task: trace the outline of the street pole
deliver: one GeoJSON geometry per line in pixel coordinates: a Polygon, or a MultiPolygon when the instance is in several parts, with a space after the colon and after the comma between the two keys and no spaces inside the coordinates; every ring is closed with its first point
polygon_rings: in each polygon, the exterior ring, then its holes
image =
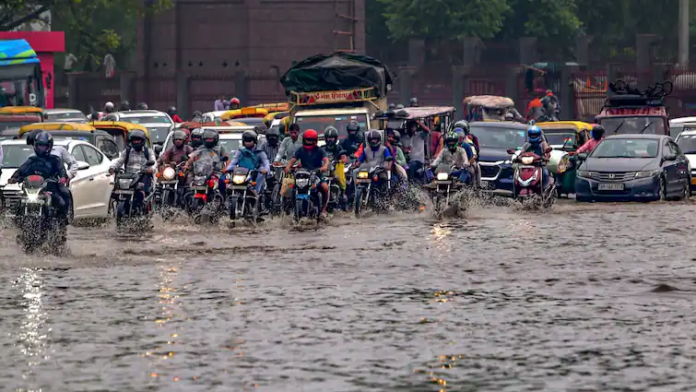
{"type": "Polygon", "coordinates": [[[679,66],[683,69],[688,69],[689,63],[689,0],[679,0],[679,62],[679,66]]]}

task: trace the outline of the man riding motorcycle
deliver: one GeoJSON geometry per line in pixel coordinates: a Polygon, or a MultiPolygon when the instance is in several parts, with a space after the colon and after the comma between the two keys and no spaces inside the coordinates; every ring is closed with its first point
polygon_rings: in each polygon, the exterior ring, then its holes
{"type": "Polygon", "coordinates": [[[593,151],[602,140],[604,140],[604,135],[605,129],[600,125],[595,125],[593,129],[591,130],[591,134],[592,138],[585,143],[576,151],[572,155],[583,153],[589,153],[593,151]]]}
{"type": "MultiPolygon", "coordinates": [[[[366,135],[367,146],[363,151],[358,160],[361,166],[367,166],[370,168],[378,166],[381,166],[389,170],[392,162],[393,158],[389,150],[386,146],[382,146],[382,136],[377,130],[370,130],[366,135]]],[[[361,170],[357,168],[354,172],[354,178],[357,178],[357,173],[361,170]]]]}
{"type": "MultiPolygon", "coordinates": [[[[550,157],[550,152],[545,152],[551,147],[543,140],[541,128],[535,125],[531,125],[528,129],[527,134],[527,141],[521,148],[520,154],[531,152],[537,155],[547,162],[550,157]]],[[[546,189],[549,183],[551,177],[545,164],[542,168],[542,178],[543,176],[542,185],[543,189],[546,189]]]]}
{"type": "MultiPolygon", "coordinates": [[[[433,169],[436,169],[439,165],[454,166],[458,168],[458,170],[450,174],[453,176],[457,176],[462,183],[470,183],[471,176],[468,155],[465,149],[459,145],[459,135],[453,132],[451,132],[446,135],[444,140],[446,148],[442,150],[435,160],[430,165],[427,171],[428,179],[434,179],[433,169]]],[[[436,186],[436,184],[432,183],[428,186],[436,186]]]]}
{"type": "Polygon", "coordinates": [[[345,169],[345,164],[349,163],[346,153],[338,143],[338,130],[332,126],[328,126],[324,132],[324,139],[326,143],[321,149],[324,151],[326,156],[333,162],[337,162],[334,173],[333,173],[335,180],[341,191],[342,198],[346,201],[346,181],[344,169],[345,169]]]}
{"type": "Polygon", "coordinates": [[[280,136],[279,130],[276,128],[272,128],[267,131],[265,135],[266,139],[264,143],[261,145],[260,149],[263,150],[269,160],[274,159],[278,153],[280,146],[279,140],[280,136]]]}
{"type": "Polygon", "coordinates": [[[303,141],[299,139],[300,128],[298,124],[294,123],[289,126],[289,137],[284,139],[281,143],[278,152],[275,157],[274,163],[278,163],[284,160],[290,159],[295,155],[296,151],[300,149],[303,145],[303,141]]]}
{"type": "Polygon", "coordinates": [[[184,122],[177,113],[176,107],[172,106],[168,108],[167,113],[175,123],[182,123],[184,122]]]}
{"type": "Polygon", "coordinates": [[[197,129],[193,129],[190,133],[190,146],[195,150],[199,148],[203,144],[202,137],[203,133],[203,129],[199,128],[195,128],[197,129]]]}
{"type": "Polygon", "coordinates": [[[207,161],[210,166],[212,166],[212,172],[211,176],[221,179],[222,169],[221,163],[223,155],[221,147],[218,145],[219,141],[219,135],[217,131],[210,129],[206,129],[202,134],[202,145],[199,147],[189,155],[189,159],[184,166],[184,171],[188,171],[193,166],[194,162],[207,161]]]}
{"type": "Polygon", "coordinates": [[[256,196],[260,195],[264,185],[266,176],[270,170],[270,164],[265,152],[257,147],[258,135],[252,131],[245,131],[242,136],[242,148],[237,150],[234,157],[226,169],[226,173],[232,173],[237,166],[245,168],[251,171],[257,171],[255,190],[256,196]]]}
{"type": "MultiPolygon", "coordinates": [[[[78,166],[77,161],[72,154],[69,153],[66,149],[61,146],[54,146],[52,141],[51,143],[52,147],[50,151],[51,154],[60,158],[61,162],[67,166],[68,182],[76,176],[78,172],[78,166]]],[[[71,195],[67,184],[58,184],[57,190],[65,201],[69,212],[71,195]]],[[[36,136],[42,133],[42,130],[33,130],[27,134],[27,145],[34,146],[36,136]]]]}
{"type": "Polygon", "coordinates": [[[346,128],[347,136],[341,143],[341,147],[345,152],[348,156],[352,156],[356,153],[363,142],[363,137],[360,133],[360,124],[356,121],[351,121],[346,128]]]}
{"type": "Polygon", "coordinates": [[[402,139],[404,147],[404,152],[407,154],[409,162],[409,178],[412,180],[416,180],[422,177],[419,175],[425,163],[425,144],[429,139],[430,129],[421,122],[417,120],[413,121],[409,121],[406,127],[406,134],[402,139]]]}
{"type": "Polygon", "coordinates": [[[30,175],[40,175],[46,179],[57,179],[58,183],[48,182],[47,189],[51,194],[52,204],[56,207],[56,211],[61,225],[67,225],[69,199],[66,199],[65,192],[61,190],[61,185],[64,189],[68,181],[68,175],[62,161],[58,156],[51,153],[53,146],[53,138],[48,132],[41,132],[34,137],[33,146],[35,155],[30,156],[11,177],[8,181],[8,185],[20,182],[30,175]]]}
{"type": "Polygon", "coordinates": [[[405,183],[408,179],[407,171],[406,170],[407,166],[407,162],[404,154],[400,147],[400,142],[401,136],[399,132],[391,129],[387,129],[387,141],[386,146],[389,150],[391,155],[396,158],[392,165],[392,171],[394,171],[401,180],[405,183]]]}
{"type": "Polygon", "coordinates": [[[122,152],[119,158],[114,161],[109,169],[109,173],[113,175],[117,169],[124,167],[126,173],[136,173],[145,167],[147,168],[146,173],[140,180],[143,185],[142,192],[135,193],[135,200],[141,203],[151,191],[152,179],[152,174],[154,170],[153,165],[156,161],[155,153],[145,145],[147,138],[146,134],[141,130],[135,129],[128,134],[129,146],[122,152]]]}
{"type": "Polygon", "coordinates": [[[314,171],[318,170],[318,175],[321,180],[318,187],[322,194],[322,199],[323,203],[321,216],[326,217],[329,199],[329,191],[327,183],[323,181],[322,173],[328,171],[330,162],[324,151],[317,146],[318,140],[318,133],[314,130],[310,129],[304,132],[302,139],[303,148],[298,149],[290,160],[285,168],[285,174],[289,173],[296,161],[300,161],[300,166],[306,170],[310,171],[314,171]]]}
{"type": "Polygon", "coordinates": [[[178,130],[173,133],[172,137],[173,141],[173,145],[160,156],[159,161],[159,166],[172,164],[175,165],[181,162],[181,158],[190,154],[194,151],[193,147],[185,144],[188,138],[184,131],[178,130]]]}

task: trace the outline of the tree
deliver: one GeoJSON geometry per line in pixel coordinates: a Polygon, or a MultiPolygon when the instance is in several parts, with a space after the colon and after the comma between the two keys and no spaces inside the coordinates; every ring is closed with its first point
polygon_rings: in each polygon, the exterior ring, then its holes
{"type": "Polygon", "coordinates": [[[486,38],[493,37],[502,27],[505,15],[510,9],[506,0],[378,0],[385,4],[385,13],[386,23],[392,39],[416,38],[437,39],[457,39],[465,37],[475,37],[486,38]]]}

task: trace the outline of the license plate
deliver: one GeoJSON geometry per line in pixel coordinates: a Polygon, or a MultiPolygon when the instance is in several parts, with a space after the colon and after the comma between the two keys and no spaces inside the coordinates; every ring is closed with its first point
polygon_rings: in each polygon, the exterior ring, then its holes
{"type": "Polygon", "coordinates": [[[235,190],[245,190],[248,188],[245,186],[233,186],[232,189],[235,190]]]}
{"type": "Polygon", "coordinates": [[[487,189],[489,186],[489,182],[487,181],[480,181],[480,184],[482,188],[487,189]]]}
{"type": "Polygon", "coordinates": [[[127,195],[133,194],[133,191],[127,190],[117,190],[113,192],[116,194],[127,195]]]}
{"type": "Polygon", "coordinates": [[[368,183],[372,181],[371,179],[356,179],[356,183],[368,183]]]}
{"type": "Polygon", "coordinates": [[[691,180],[691,184],[694,185],[696,185],[696,178],[692,178],[691,180]]]}
{"type": "Polygon", "coordinates": [[[609,191],[618,190],[624,190],[624,184],[600,184],[602,183],[598,184],[598,190],[611,190],[609,191]]]}
{"type": "Polygon", "coordinates": [[[308,194],[302,193],[304,194],[298,194],[296,195],[296,199],[304,200],[308,200],[310,195],[308,194]]]}

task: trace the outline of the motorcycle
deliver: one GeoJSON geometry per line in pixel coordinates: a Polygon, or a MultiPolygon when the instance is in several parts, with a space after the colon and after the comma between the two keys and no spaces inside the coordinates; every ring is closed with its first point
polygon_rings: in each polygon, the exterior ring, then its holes
{"type": "Polygon", "coordinates": [[[303,218],[310,218],[319,221],[321,217],[322,195],[317,189],[320,179],[316,172],[299,168],[294,175],[294,181],[293,192],[295,203],[294,216],[296,222],[303,218]]]}
{"type": "Polygon", "coordinates": [[[234,221],[239,218],[243,218],[253,222],[258,222],[260,202],[263,202],[263,192],[261,195],[257,195],[252,191],[256,184],[255,180],[257,171],[240,167],[236,167],[231,175],[225,182],[228,184],[226,201],[229,218],[234,221]],[[262,200],[258,200],[260,196],[262,200]]]}
{"type": "MultiPolygon", "coordinates": [[[[553,176],[550,176],[546,189],[543,189],[543,168],[546,162],[541,156],[531,152],[525,152],[512,159],[514,165],[513,182],[513,198],[518,201],[539,200],[539,207],[548,208],[554,204],[557,194],[553,176]]],[[[515,155],[516,150],[508,150],[508,153],[515,155]]],[[[546,153],[550,152],[552,148],[548,148],[546,153]]]]}
{"type": "MultiPolygon", "coordinates": [[[[341,189],[334,176],[338,162],[335,161],[331,163],[330,174],[324,179],[327,183],[329,190],[329,196],[328,211],[332,212],[337,209],[345,210],[346,208],[345,204],[343,201],[342,193],[341,189]]],[[[347,175],[351,172],[352,166],[351,162],[345,166],[344,171],[345,178],[349,176],[347,175]]]]}
{"type": "Polygon", "coordinates": [[[435,186],[429,189],[436,215],[440,214],[450,206],[451,195],[463,189],[464,185],[459,179],[453,176],[453,174],[468,169],[463,169],[453,166],[447,169],[438,169],[435,175],[435,186]]]}
{"type": "MultiPolygon", "coordinates": [[[[143,176],[147,175],[147,168],[144,167],[134,173],[126,173],[123,169],[119,169],[116,174],[114,182],[114,188],[112,192],[112,201],[110,205],[111,212],[115,213],[117,228],[120,229],[124,227],[126,223],[138,221],[148,218],[151,210],[151,201],[155,194],[146,195],[142,202],[138,203],[135,198],[136,192],[142,192],[144,185],[141,181],[143,176]]],[[[155,162],[147,162],[145,166],[152,166],[155,162]]]]}
{"type": "Polygon", "coordinates": [[[266,195],[265,200],[266,206],[271,215],[274,216],[280,215],[283,210],[283,198],[281,192],[283,182],[285,178],[285,174],[283,170],[283,166],[275,165],[271,167],[273,175],[269,179],[266,189],[266,195]]]}
{"type": "MultiPolygon", "coordinates": [[[[197,172],[194,167],[194,177],[188,191],[184,197],[187,212],[194,219],[194,223],[201,224],[205,219],[211,223],[216,223],[220,216],[220,212],[223,205],[223,196],[219,189],[219,180],[217,176],[211,173],[206,175],[201,172],[197,172]]],[[[227,162],[228,158],[222,156],[221,163],[227,162]]]]}
{"type": "Polygon", "coordinates": [[[18,219],[20,231],[17,240],[25,253],[33,253],[46,242],[50,250],[59,250],[65,246],[67,239],[67,221],[58,217],[56,209],[52,205],[51,193],[46,190],[49,183],[57,183],[56,180],[44,178],[40,175],[30,175],[23,180],[22,187],[22,194],[18,219]]]}
{"type": "Polygon", "coordinates": [[[173,209],[181,206],[183,197],[181,196],[186,193],[185,186],[182,181],[186,176],[183,168],[189,157],[182,157],[182,161],[177,166],[167,166],[157,174],[158,181],[157,184],[157,190],[155,196],[156,201],[159,194],[158,205],[162,215],[163,219],[167,220],[173,216],[173,209]]]}
{"type": "Polygon", "coordinates": [[[391,172],[380,165],[371,168],[361,167],[358,171],[355,180],[354,212],[356,216],[360,215],[362,209],[370,206],[373,210],[378,211],[386,209],[387,200],[391,191],[391,172]]]}

